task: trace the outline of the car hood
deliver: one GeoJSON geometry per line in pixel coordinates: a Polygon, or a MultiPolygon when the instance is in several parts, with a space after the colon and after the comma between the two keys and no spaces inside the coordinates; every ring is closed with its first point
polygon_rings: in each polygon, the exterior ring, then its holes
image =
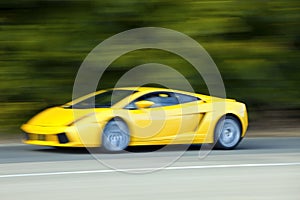
{"type": "Polygon", "coordinates": [[[85,117],[86,116],[95,112],[95,109],[91,108],[92,109],[74,109],[59,107],[54,107],[45,110],[36,115],[31,119],[27,123],[32,125],[47,126],[64,126],[69,125],[75,121],[85,117]]]}

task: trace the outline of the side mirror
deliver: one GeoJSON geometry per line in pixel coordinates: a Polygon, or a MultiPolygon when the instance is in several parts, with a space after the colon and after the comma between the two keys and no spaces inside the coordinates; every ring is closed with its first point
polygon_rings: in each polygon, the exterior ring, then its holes
{"type": "Polygon", "coordinates": [[[138,107],[136,108],[139,108],[140,109],[152,107],[150,106],[154,105],[154,102],[150,101],[142,100],[143,101],[139,101],[134,104],[138,107]]]}

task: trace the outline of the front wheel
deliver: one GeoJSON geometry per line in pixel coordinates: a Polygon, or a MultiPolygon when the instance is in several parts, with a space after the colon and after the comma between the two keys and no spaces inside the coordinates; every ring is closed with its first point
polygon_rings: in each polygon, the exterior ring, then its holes
{"type": "Polygon", "coordinates": [[[118,119],[114,119],[110,121],[109,121],[105,127],[102,136],[102,147],[105,151],[114,152],[121,151],[128,147],[130,140],[129,130],[126,124],[122,120],[118,119]]]}
{"type": "Polygon", "coordinates": [[[225,150],[233,149],[238,145],[241,140],[241,127],[239,121],[234,117],[230,116],[226,116],[226,117],[219,120],[215,129],[215,147],[218,149],[227,149],[225,150]]]}

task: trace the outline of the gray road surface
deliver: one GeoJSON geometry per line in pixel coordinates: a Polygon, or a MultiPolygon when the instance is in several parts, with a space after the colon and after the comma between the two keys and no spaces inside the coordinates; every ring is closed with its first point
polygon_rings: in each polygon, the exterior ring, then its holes
{"type": "Polygon", "coordinates": [[[90,154],[86,149],[58,149],[17,144],[0,145],[0,200],[30,199],[55,200],[63,199],[158,199],[235,199],[239,200],[246,199],[300,199],[300,138],[293,138],[259,138],[245,139],[236,150],[228,151],[220,151],[214,150],[203,158],[203,154],[208,152],[203,150],[199,156],[199,146],[194,146],[185,152],[185,146],[175,146],[157,151],[157,147],[150,147],[132,148],[130,153],[112,154],[90,154]]]}

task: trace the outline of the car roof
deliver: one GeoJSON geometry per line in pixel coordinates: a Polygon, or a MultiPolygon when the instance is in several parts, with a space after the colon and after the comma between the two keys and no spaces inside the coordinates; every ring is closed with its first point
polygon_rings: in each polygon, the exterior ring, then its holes
{"type": "Polygon", "coordinates": [[[176,92],[185,93],[189,93],[195,95],[195,93],[194,93],[183,91],[172,89],[166,88],[150,87],[118,87],[120,88],[115,88],[105,89],[108,90],[130,90],[142,92],[148,92],[163,91],[176,92]]]}
{"type": "Polygon", "coordinates": [[[165,90],[169,90],[165,88],[149,87],[118,87],[120,88],[115,88],[105,89],[108,90],[129,90],[144,91],[150,91],[165,90]]]}

